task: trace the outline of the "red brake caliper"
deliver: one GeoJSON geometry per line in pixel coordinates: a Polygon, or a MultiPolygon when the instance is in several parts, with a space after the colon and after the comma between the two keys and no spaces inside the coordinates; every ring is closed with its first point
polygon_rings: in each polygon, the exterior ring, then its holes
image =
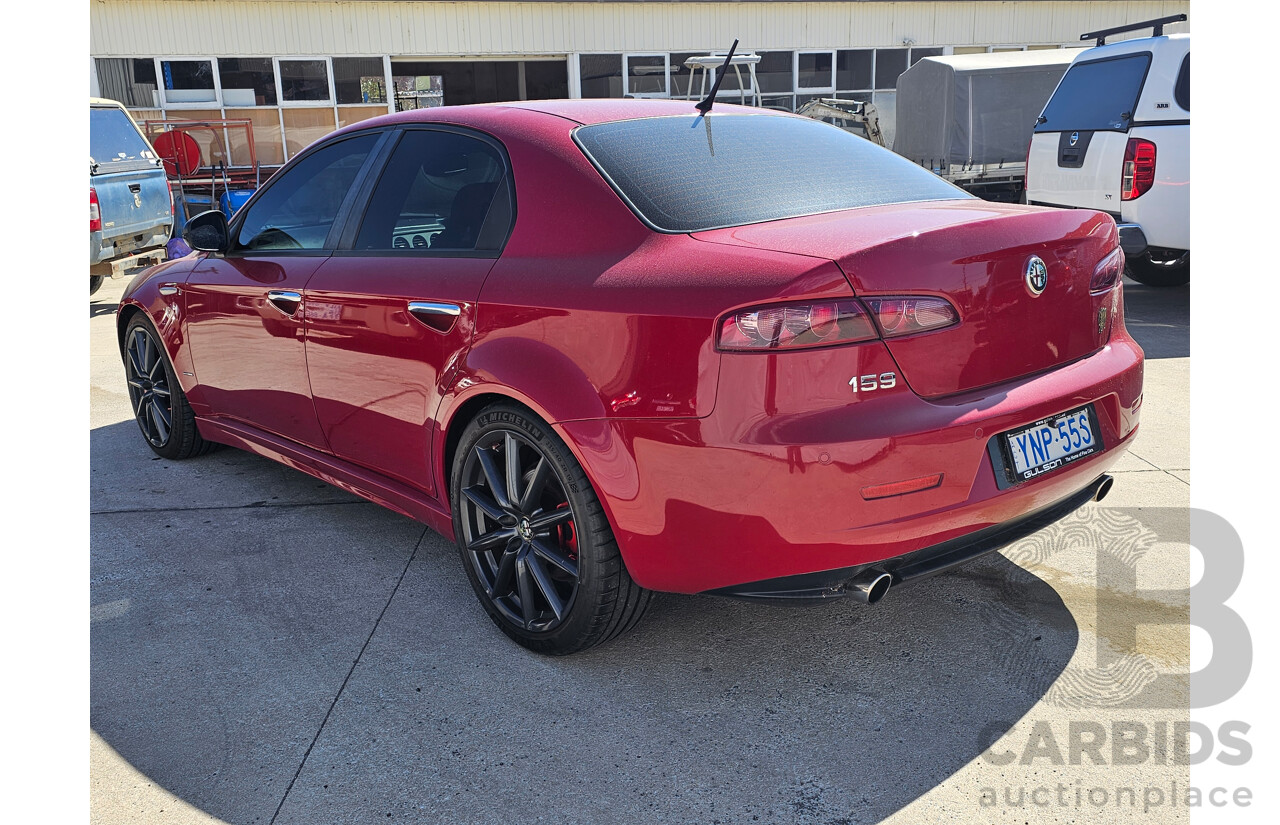
{"type": "MultiPolygon", "coordinates": [[[[573,522],[569,521],[562,524],[557,527],[557,534],[560,545],[565,548],[568,553],[569,558],[576,561],[578,556],[578,546],[575,526],[573,522]]],[[[568,508],[568,503],[566,502],[555,508],[558,510],[568,508]]]]}

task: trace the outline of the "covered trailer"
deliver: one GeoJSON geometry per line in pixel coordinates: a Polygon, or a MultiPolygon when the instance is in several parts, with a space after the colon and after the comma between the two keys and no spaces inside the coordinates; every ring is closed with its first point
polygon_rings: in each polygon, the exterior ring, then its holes
{"type": "Polygon", "coordinates": [[[896,132],[892,150],[976,194],[994,200],[1019,200],[1024,189],[1026,152],[1035,122],[1078,49],[1048,49],[1042,50],[931,57],[921,59],[899,77],[896,100],[896,132]]]}

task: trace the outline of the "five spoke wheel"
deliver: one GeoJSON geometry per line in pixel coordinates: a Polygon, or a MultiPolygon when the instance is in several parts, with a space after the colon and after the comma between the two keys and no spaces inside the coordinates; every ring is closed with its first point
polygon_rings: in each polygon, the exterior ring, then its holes
{"type": "Polygon", "coordinates": [[[530,439],[512,430],[496,430],[485,434],[469,451],[462,466],[460,511],[462,531],[461,539],[486,596],[504,617],[530,632],[546,632],[558,627],[571,609],[579,587],[579,553],[575,516],[569,499],[549,457],[530,439]]]}

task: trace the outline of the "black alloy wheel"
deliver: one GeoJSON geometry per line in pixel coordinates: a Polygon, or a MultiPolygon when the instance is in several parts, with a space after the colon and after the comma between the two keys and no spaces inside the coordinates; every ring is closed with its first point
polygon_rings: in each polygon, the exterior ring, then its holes
{"type": "Polygon", "coordinates": [[[169,379],[161,346],[145,328],[139,325],[131,328],[126,341],[125,364],[129,393],[134,415],[148,443],[155,449],[163,449],[169,442],[173,428],[173,405],[169,379]]]}
{"type": "Polygon", "coordinates": [[[607,640],[635,625],[652,595],[631,581],[600,503],[574,456],[550,427],[519,406],[501,404],[485,409],[464,431],[454,459],[451,487],[456,540],[473,587],[491,618],[510,638],[535,651],[552,654],[571,653],[607,640]]]}
{"type": "Polygon", "coordinates": [[[463,537],[474,571],[484,585],[485,594],[508,620],[531,632],[546,632],[560,625],[572,608],[579,582],[576,522],[570,502],[549,460],[526,436],[509,430],[489,432],[470,449],[462,468],[461,502],[463,537]]]}
{"type": "Polygon", "coordinates": [[[207,452],[216,445],[200,437],[194,416],[175,374],[166,351],[150,322],[144,314],[136,313],[129,323],[122,342],[122,352],[130,401],[134,417],[148,445],[156,454],[168,459],[182,459],[207,452]]]}

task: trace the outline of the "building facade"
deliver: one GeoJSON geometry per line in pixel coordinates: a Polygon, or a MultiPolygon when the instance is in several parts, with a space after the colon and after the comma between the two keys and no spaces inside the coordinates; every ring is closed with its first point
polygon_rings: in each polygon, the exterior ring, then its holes
{"type": "MultiPolygon", "coordinates": [[[[1188,2],[1130,0],[930,0],[827,2],[526,2],[425,2],[421,0],[93,0],[91,7],[90,95],[121,100],[139,120],[249,120],[259,163],[277,165],[332,129],[381,114],[424,106],[563,97],[696,97],[698,88],[684,62],[690,57],[724,51],[737,38],[740,51],[760,55],[754,78],[743,82],[762,105],[791,110],[814,96],[874,101],[891,141],[897,77],[922,56],[993,51],[1077,47],[1082,32],[1190,11],[1188,2]]],[[[206,161],[242,164],[247,160],[243,136],[228,130],[199,138],[206,161]]],[[[1186,31],[1189,24],[1176,24],[1165,31],[1186,31]]]]}

